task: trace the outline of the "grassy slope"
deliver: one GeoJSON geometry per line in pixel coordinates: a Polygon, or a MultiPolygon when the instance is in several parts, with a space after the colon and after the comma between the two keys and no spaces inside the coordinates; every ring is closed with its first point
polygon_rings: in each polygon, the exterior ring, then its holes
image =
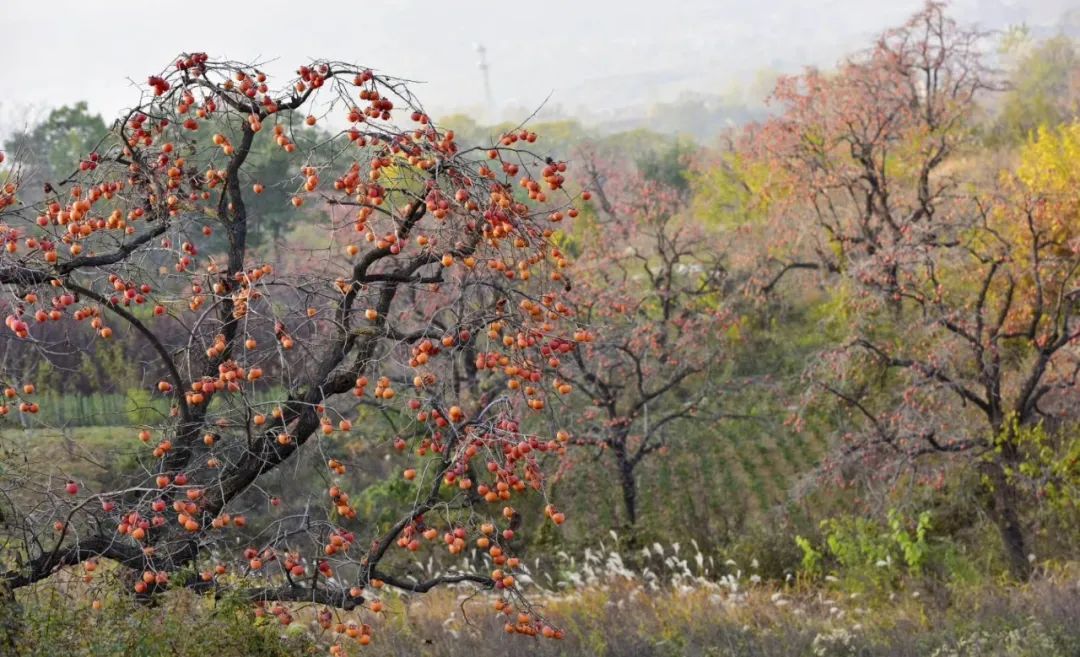
{"type": "MultiPolygon", "coordinates": [[[[418,597],[384,594],[385,609],[380,615],[361,610],[339,615],[335,622],[372,624],[373,642],[364,648],[346,639],[349,655],[451,657],[500,657],[510,654],[525,657],[907,657],[1071,657],[1080,653],[1080,571],[1064,569],[1025,585],[1006,588],[993,586],[951,591],[947,598],[918,590],[899,591],[891,599],[848,595],[823,587],[755,585],[744,576],[720,584],[704,582],[687,573],[664,571],[654,586],[639,576],[624,576],[603,562],[579,566],[576,575],[590,582],[560,594],[530,593],[548,622],[567,632],[564,641],[542,640],[504,634],[503,619],[491,610],[491,597],[448,588],[418,597]]],[[[255,620],[247,607],[175,593],[154,608],[139,608],[113,595],[102,596],[103,609],[91,611],[88,600],[71,601],[81,583],[58,590],[55,585],[19,596],[27,613],[18,657],[64,654],[73,657],[138,654],[143,657],[186,657],[211,653],[219,657],[269,657],[324,653],[324,647],[333,637],[313,623],[315,608],[293,605],[294,624],[284,628],[271,618],[255,620]]]]}

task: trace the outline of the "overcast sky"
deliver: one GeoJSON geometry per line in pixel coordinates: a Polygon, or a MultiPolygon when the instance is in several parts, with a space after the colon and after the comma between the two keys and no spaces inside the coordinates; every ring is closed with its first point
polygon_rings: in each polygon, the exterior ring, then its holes
{"type": "MultiPolygon", "coordinates": [[[[483,78],[477,64],[476,42],[486,46],[494,99],[498,107],[534,107],[551,93],[553,103],[569,111],[583,107],[599,111],[669,99],[688,90],[717,94],[760,70],[802,64],[830,65],[843,53],[865,46],[872,34],[899,22],[922,5],[922,0],[555,0],[392,0],[212,1],[155,3],[151,0],[0,0],[0,34],[4,44],[0,95],[0,130],[14,129],[12,123],[32,121],[47,108],[86,99],[92,109],[109,117],[138,98],[130,85],[165,67],[180,51],[200,51],[237,60],[276,60],[267,70],[285,73],[314,57],[345,60],[425,82],[418,93],[431,113],[484,106],[483,78]]],[[[1000,28],[1002,22],[1052,22],[1080,0],[955,0],[953,12],[963,20],[1000,28]]]]}

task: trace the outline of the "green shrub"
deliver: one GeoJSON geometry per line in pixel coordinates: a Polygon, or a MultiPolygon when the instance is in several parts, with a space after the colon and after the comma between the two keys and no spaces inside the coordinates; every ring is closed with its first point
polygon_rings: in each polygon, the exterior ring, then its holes
{"type": "Polygon", "coordinates": [[[291,657],[309,652],[315,646],[303,633],[287,632],[289,638],[283,638],[276,624],[258,622],[248,605],[223,603],[208,611],[195,596],[176,596],[155,607],[137,606],[127,597],[106,599],[101,610],[93,610],[87,601],[74,601],[56,590],[49,594],[24,601],[20,634],[17,638],[17,657],[191,657],[291,657]]]}

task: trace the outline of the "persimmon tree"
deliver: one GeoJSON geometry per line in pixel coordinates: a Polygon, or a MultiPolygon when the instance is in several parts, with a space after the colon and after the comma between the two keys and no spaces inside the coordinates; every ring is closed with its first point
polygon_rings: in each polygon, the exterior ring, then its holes
{"type": "Polygon", "coordinates": [[[872,50],[845,63],[833,77],[813,72],[781,80],[775,93],[783,112],[756,132],[757,152],[774,166],[772,222],[786,222],[783,246],[769,254],[773,268],[759,280],[770,291],[788,272],[815,269],[842,299],[848,339],[810,368],[815,392],[825,391],[846,405],[861,422],[844,434],[844,455],[861,457],[855,470],[881,480],[925,462],[973,466],[985,484],[987,508],[999,527],[1011,572],[1023,578],[1029,571],[1030,542],[1021,516],[1023,500],[1033,498],[1039,482],[1024,482],[1017,475],[1024,451],[1016,430],[1056,416],[1055,405],[1075,394],[1077,327],[1075,290],[1078,261],[1075,194],[1011,173],[1000,180],[973,167],[967,157],[976,153],[977,96],[995,85],[978,52],[981,34],[958,27],[937,3],[930,3],[902,27],[885,33],[872,50]]]}
{"type": "Polygon", "coordinates": [[[931,2],[902,27],[885,33],[871,50],[844,61],[833,75],[810,69],[801,75],[780,77],[771,98],[781,115],[751,130],[748,147],[767,161],[774,176],[769,192],[774,200],[772,237],[787,248],[770,250],[771,277],[762,282],[770,290],[784,274],[795,269],[857,270],[862,277],[881,279],[883,288],[898,274],[887,250],[906,240],[934,244],[945,213],[936,211],[940,200],[957,190],[957,178],[943,173],[945,162],[970,142],[978,94],[995,85],[980,56],[981,32],[963,30],[944,14],[943,4],[931,2]],[[782,222],[796,216],[817,231],[783,230],[782,222]]]}
{"type": "MultiPolygon", "coordinates": [[[[486,149],[458,150],[453,133],[438,130],[403,81],[342,62],[320,61],[299,67],[296,78],[276,87],[258,67],[190,53],[148,80],[147,92],[69,176],[50,182],[40,203],[20,203],[18,154],[14,152],[2,198],[4,351],[48,357],[59,324],[73,336],[143,341],[153,355],[137,384],[168,400],[171,410],[159,423],[130,427],[114,440],[147,443],[127,486],[97,491],[40,463],[5,458],[0,539],[3,584],[16,590],[78,565],[89,580],[116,572],[135,595],[148,598],[177,585],[250,599],[288,624],[291,603],[315,603],[337,653],[346,639],[367,643],[372,637],[362,617],[334,615],[360,607],[377,614],[380,586],[423,592],[443,584],[468,583],[495,591],[509,631],[558,638],[518,593],[512,538],[528,522],[511,504],[519,494],[544,495],[543,455],[563,453],[569,433],[552,411],[549,353],[572,354],[589,333],[576,326],[563,296],[566,259],[552,241],[551,215],[575,201],[563,188],[565,165],[532,154],[533,132],[517,129],[486,149]],[[396,474],[416,489],[408,512],[387,528],[359,526],[342,477],[353,462],[326,456],[338,435],[357,433],[371,443],[393,443],[413,460],[396,474]],[[325,244],[270,261],[248,238],[265,217],[251,210],[252,199],[273,189],[291,208],[313,210],[325,244]],[[313,462],[325,483],[295,514],[275,518],[252,535],[243,511],[253,498],[280,504],[270,474],[313,462]],[[424,579],[405,575],[415,551],[439,549],[455,554],[478,547],[490,567],[478,570],[451,568],[424,579]],[[358,401],[399,417],[395,436],[353,425],[358,401]],[[271,146],[294,160],[292,169],[252,167],[249,155],[271,146]],[[506,376],[528,385],[506,388],[506,376]],[[324,140],[303,136],[321,127],[324,140]]],[[[0,414],[35,416],[39,387],[0,366],[5,392],[0,414]]],[[[563,515],[548,504],[544,521],[563,522],[563,515]]]]}
{"type": "Polygon", "coordinates": [[[580,243],[573,289],[567,297],[577,317],[587,325],[602,327],[597,336],[566,357],[551,361],[584,405],[574,442],[596,447],[611,456],[621,491],[626,525],[634,527],[639,515],[638,489],[639,467],[647,456],[664,451],[696,419],[715,418],[716,377],[724,363],[725,333],[733,324],[724,303],[726,277],[720,244],[684,214],[687,200],[682,190],[648,177],[631,167],[617,165],[598,153],[585,148],[580,159],[598,210],[578,222],[574,234],[580,243]]]}

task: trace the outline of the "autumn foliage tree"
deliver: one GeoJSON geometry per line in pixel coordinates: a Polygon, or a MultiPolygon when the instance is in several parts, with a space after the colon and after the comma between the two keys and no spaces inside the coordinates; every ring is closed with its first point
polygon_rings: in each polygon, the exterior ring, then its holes
{"type": "Polygon", "coordinates": [[[1030,145],[1021,170],[987,175],[967,159],[977,148],[978,97],[997,86],[980,53],[982,34],[961,28],[945,15],[942,4],[931,2],[902,27],[885,33],[871,50],[844,63],[834,76],[813,72],[780,80],[775,95],[781,113],[755,131],[753,149],[772,168],[770,221],[775,236],[758,281],[769,292],[797,270],[816,271],[841,299],[848,337],[811,366],[812,396],[823,391],[851,409],[857,427],[844,433],[842,454],[859,462],[854,471],[882,482],[927,463],[974,468],[984,485],[987,509],[998,525],[1011,571],[1022,578],[1029,572],[1030,537],[1022,515],[1025,500],[1034,500],[1046,482],[1022,477],[1022,428],[1064,419],[1077,391],[1077,275],[1080,264],[1075,191],[1059,178],[1052,184],[1033,158],[1065,149],[1065,134],[1030,145]]]}
{"type": "MultiPolygon", "coordinates": [[[[543,458],[563,453],[571,428],[554,410],[552,353],[571,358],[588,334],[579,327],[564,297],[566,259],[552,240],[551,216],[576,202],[563,188],[565,165],[533,154],[534,132],[517,129],[486,149],[459,150],[452,133],[438,130],[403,81],[342,62],[319,61],[300,67],[295,78],[277,87],[256,67],[191,52],[148,81],[147,92],[76,169],[46,183],[41,202],[21,203],[20,179],[31,179],[13,152],[0,202],[5,330],[3,350],[46,357],[58,336],[43,329],[54,322],[73,334],[144,341],[155,357],[142,365],[143,380],[127,382],[168,400],[172,411],[154,425],[134,426],[114,440],[146,443],[128,485],[115,490],[88,490],[82,482],[6,451],[0,502],[0,576],[8,588],[26,587],[76,565],[91,583],[115,573],[136,596],[151,597],[174,586],[240,596],[288,624],[291,602],[316,603],[337,653],[343,641],[369,642],[371,629],[360,616],[338,617],[335,609],[379,612],[382,585],[422,592],[439,585],[464,582],[495,591],[509,632],[561,636],[528,607],[515,585],[514,533],[531,522],[511,506],[516,496],[544,492],[543,458]],[[393,444],[413,461],[396,474],[416,489],[411,509],[387,529],[355,526],[356,511],[342,481],[349,459],[313,458],[327,486],[298,511],[250,535],[241,502],[253,496],[280,503],[268,476],[306,454],[326,455],[328,441],[362,429],[353,425],[357,400],[400,417],[395,436],[362,430],[363,440],[393,444]],[[275,262],[251,246],[251,235],[267,217],[252,211],[252,200],[273,189],[288,208],[319,210],[325,246],[275,262]],[[489,565],[480,571],[453,569],[420,580],[396,569],[404,555],[437,548],[454,554],[478,547],[489,565]],[[288,169],[252,166],[251,153],[270,148],[289,156],[296,165],[288,169]],[[325,141],[304,136],[325,125],[325,141]]],[[[34,382],[0,368],[4,391],[0,415],[34,417],[42,390],[34,382]]],[[[548,504],[546,521],[561,523],[564,515],[548,504]]]]}
{"type": "Polygon", "coordinates": [[[575,228],[580,245],[573,290],[567,295],[577,317],[587,325],[599,327],[596,337],[553,364],[584,407],[574,441],[609,453],[621,491],[625,523],[632,528],[637,522],[640,465],[652,454],[663,452],[689,429],[686,423],[716,418],[717,381],[724,361],[725,333],[733,324],[724,304],[726,275],[721,245],[688,215],[684,191],[626,165],[619,166],[594,150],[584,149],[579,160],[595,199],[595,214],[575,228]]]}

